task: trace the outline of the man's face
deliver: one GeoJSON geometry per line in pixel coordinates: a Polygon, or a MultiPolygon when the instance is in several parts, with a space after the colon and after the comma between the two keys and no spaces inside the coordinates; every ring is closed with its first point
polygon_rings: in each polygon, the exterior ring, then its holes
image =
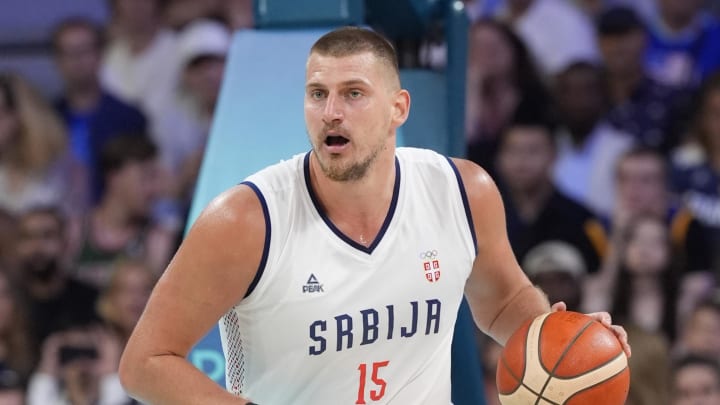
{"type": "Polygon", "coordinates": [[[402,107],[404,101],[409,108],[409,96],[406,91],[400,89],[396,78],[387,66],[370,52],[343,57],[326,56],[315,53],[311,54],[307,62],[306,85],[304,104],[306,126],[314,153],[324,174],[333,181],[350,181],[362,179],[377,157],[386,150],[393,154],[392,148],[395,143],[395,131],[406,119],[407,108],[402,107]]]}
{"type": "Polygon", "coordinates": [[[57,271],[61,260],[64,247],[61,225],[54,215],[47,213],[33,213],[21,218],[18,225],[18,234],[15,251],[17,256],[17,262],[20,267],[21,276],[25,279],[44,279],[52,277],[57,271]]]}
{"type": "Polygon", "coordinates": [[[108,184],[111,189],[110,194],[116,198],[122,199],[124,204],[136,218],[145,218],[149,213],[158,194],[157,171],[157,162],[154,158],[142,161],[131,161],[127,162],[115,172],[110,174],[110,178],[108,184]]]}
{"type": "Polygon", "coordinates": [[[715,405],[720,404],[720,378],[714,370],[704,365],[691,365],[683,368],[677,373],[674,379],[673,400],[672,405],[715,405]]]}
{"type": "Polygon", "coordinates": [[[595,71],[588,68],[577,68],[561,74],[557,79],[556,97],[559,109],[566,122],[571,126],[587,126],[592,125],[600,118],[603,108],[603,95],[601,82],[599,74],[595,71]]]}
{"type": "Polygon", "coordinates": [[[691,352],[699,355],[712,356],[720,362],[720,312],[709,308],[703,308],[693,313],[685,329],[684,344],[691,352]]]}
{"type": "Polygon", "coordinates": [[[203,57],[202,59],[192,62],[185,68],[184,75],[184,83],[189,93],[203,106],[214,106],[219,95],[225,66],[225,59],[222,57],[203,57]]]}
{"type": "Polygon", "coordinates": [[[503,180],[509,188],[516,190],[526,190],[535,188],[547,182],[550,178],[550,173],[554,159],[554,148],[549,134],[545,133],[546,129],[540,127],[516,126],[509,129],[503,142],[498,158],[498,168],[503,180]]]}
{"type": "Polygon", "coordinates": [[[55,57],[56,64],[60,73],[67,85],[72,87],[94,82],[96,81],[100,60],[100,52],[98,39],[92,31],[85,27],[76,26],[65,29],[57,39],[57,51],[55,57]]]}
{"type": "Polygon", "coordinates": [[[610,73],[614,75],[622,75],[631,73],[634,70],[642,69],[644,53],[646,45],[646,39],[645,34],[641,29],[637,29],[626,34],[618,35],[604,35],[599,38],[600,49],[605,66],[610,73]]]}
{"type": "Polygon", "coordinates": [[[616,184],[620,205],[634,214],[651,213],[664,216],[665,212],[657,212],[665,208],[666,192],[666,184],[662,162],[657,158],[650,156],[640,156],[623,159],[619,164],[616,184]]]}

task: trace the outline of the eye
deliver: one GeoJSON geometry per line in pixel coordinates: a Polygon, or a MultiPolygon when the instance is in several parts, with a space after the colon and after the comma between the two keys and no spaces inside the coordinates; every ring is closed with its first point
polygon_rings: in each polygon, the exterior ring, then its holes
{"type": "Polygon", "coordinates": [[[362,93],[358,90],[351,90],[348,92],[348,96],[352,99],[356,99],[361,97],[362,95],[362,93]]]}
{"type": "Polygon", "coordinates": [[[321,90],[317,89],[310,91],[310,97],[315,100],[319,100],[323,98],[325,93],[321,90]]]}

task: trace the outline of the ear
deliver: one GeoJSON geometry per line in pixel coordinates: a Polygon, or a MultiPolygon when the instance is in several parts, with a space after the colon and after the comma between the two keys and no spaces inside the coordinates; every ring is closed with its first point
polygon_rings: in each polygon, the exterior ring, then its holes
{"type": "Polygon", "coordinates": [[[394,93],[394,97],[392,111],[392,124],[394,128],[400,127],[407,119],[409,114],[411,101],[409,92],[405,89],[401,89],[394,93]]]}

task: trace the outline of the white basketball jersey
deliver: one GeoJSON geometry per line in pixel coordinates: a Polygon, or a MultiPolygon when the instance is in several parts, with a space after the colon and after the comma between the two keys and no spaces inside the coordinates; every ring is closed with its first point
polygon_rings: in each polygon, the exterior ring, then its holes
{"type": "Polygon", "coordinates": [[[262,405],[309,404],[355,404],[438,405],[451,403],[450,374],[451,345],[457,312],[476,252],[467,199],[457,170],[450,160],[432,151],[399,147],[396,154],[396,179],[391,206],[377,238],[368,248],[354,242],[339,231],[324,214],[309,183],[309,153],[278,164],[249,177],[247,182],[260,197],[269,229],[261,266],[247,296],[220,320],[222,343],[227,362],[226,381],[228,390],[245,396],[262,405]]]}

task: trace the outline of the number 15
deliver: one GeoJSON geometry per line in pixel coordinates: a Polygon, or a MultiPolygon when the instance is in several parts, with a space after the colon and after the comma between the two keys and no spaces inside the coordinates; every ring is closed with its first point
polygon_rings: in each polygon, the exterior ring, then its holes
{"type": "MultiPolygon", "coordinates": [[[[371,401],[379,401],[384,396],[387,383],[384,379],[378,377],[378,373],[379,369],[388,365],[390,361],[382,361],[372,363],[372,374],[371,379],[374,384],[379,387],[379,390],[374,389],[370,390],[369,395],[371,401]]],[[[361,363],[358,367],[360,373],[359,382],[358,397],[355,405],[361,405],[366,404],[365,397],[365,387],[367,376],[367,363],[361,363]]]]}

